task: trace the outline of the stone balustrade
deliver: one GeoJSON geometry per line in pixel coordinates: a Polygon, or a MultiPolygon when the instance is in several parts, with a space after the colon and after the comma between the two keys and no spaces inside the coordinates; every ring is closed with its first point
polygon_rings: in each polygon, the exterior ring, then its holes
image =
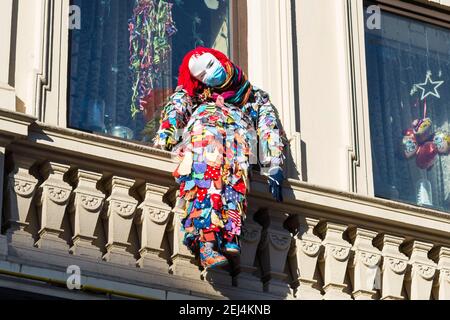
{"type": "Polygon", "coordinates": [[[285,185],[285,203],[272,202],[264,178],[256,176],[253,182],[248,214],[242,229],[242,255],[225,270],[204,271],[199,266],[197,257],[193,256],[182,243],[181,221],[182,211],[177,205],[177,188],[170,174],[176,164],[170,154],[128,142],[45,126],[33,123],[27,135],[19,139],[11,139],[5,146],[5,169],[0,173],[4,180],[2,230],[0,241],[0,260],[41,268],[48,271],[48,282],[54,270],[64,270],[70,265],[78,265],[85,276],[137,285],[143,288],[156,288],[191,296],[217,299],[232,298],[277,299],[387,299],[450,299],[450,218],[447,214],[397,203],[329,190],[290,180],[285,185]]]}

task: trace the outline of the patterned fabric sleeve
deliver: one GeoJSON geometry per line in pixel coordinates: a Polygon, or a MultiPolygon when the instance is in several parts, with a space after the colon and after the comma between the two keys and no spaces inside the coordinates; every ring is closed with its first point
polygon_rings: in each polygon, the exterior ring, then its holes
{"type": "Polygon", "coordinates": [[[193,104],[191,99],[185,90],[177,88],[176,92],[170,97],[168,102],[162,111],[160,125],[159,129],[154,140],[155,147],[161,147],[171,152],[174,146],[178,144],[183,134],[183,130],[187,123],[192,113],[193,104]]]}
{"type": "Polygon", "coordinates": [[[281,168],[285,158],[284,151],[285,143],[286,139],[285,134],[279,123],[276,111],[270,100],[269,95],[265,92],[259,89],[256,89],[255,96],[258,108],[257,125],[257,133],[259,140],[259,161],[261,168],[261,174],[268,175],[270,169],[278,167],[281,168]]]}

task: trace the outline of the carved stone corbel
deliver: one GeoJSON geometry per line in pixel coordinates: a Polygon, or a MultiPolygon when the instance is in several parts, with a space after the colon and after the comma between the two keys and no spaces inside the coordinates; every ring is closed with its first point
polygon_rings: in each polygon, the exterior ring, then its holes
{"type": "Polygon", "coordinates": [[[408,257],[399,251],[400,245],[404,242],[404,238],[385,234],[377,239],[378,247],[382,247],[382,254],[383,258],[382,267],[382,289],[381,300],[400,300],[404,299],[402,293],[403,283],[408,264],[408,257]]]}
{"type": "Polygon", "coordinates": [[[71,222],[74,233],[73,238],[73,245],[70,250],[74,255],[84,255],[96,258],[101,258],[102,254],[100,248],[95,246],[94,242],[97,240],[96,229],[99,223],[100,214],[103,208],[105,196],[102,192],[97,189],[97,184],[102,177],[102,174],[81,170],[77,170],[75,178],[77,186],[74,191],[73,202],[70,207],[71,222]]]}
{"type": "Polygon", "coordinates": [[[138,261],[138,265],[143,268],[147,268],[156,269],[162,272],[168,272],[168,264],[166,259],[162,257],[165,249],[163,245],[167,224],[171,213],[171,208],[163,202],[163,197],[169,189],[156,184],[151,183],[147,183],[142,186],[140,192],[144,200],[139,206],[139,213],[136,220],[139,229],[138,231],[141,244],[139,253],[141,257],[138,261]]]}
{"type": "Polygon", "coordinates": [[[450,248],[444,247],[440,247],[437,253],[438,259],[438,263],[439,275],[437,283],[438,283],[438,300],[450,300],[450,248]]]}
{"type": "Polygon", "coordinates": [[[33,236],[28,229],[32,203],[37,187],[38,181],[29,171],[35,160],[21,156],[16,154],[12,154],[10,159],[13,164],[13,169],[7,178],[7,185],[5,197],[5,227],[8,241],[23,244],[27,246],[33,246],[34,242],[33,236]]]}
{"type": "Polygon", "coordinates": [[[256,276],[257,268],[254,266],[258,247],[261,237],[262,226],[254,221],[254,216],[257,209],[255,206],[250,206],[247,212],[246,218],[243,222],[242,228],[241,243],[240,272],[236,280],[239,287],[262,292],[263,288],[260,278],[256,276]]]}
{"type": "Polygon", "coordinates": [[[376,291],[376,279],[381,261],[381,253],[378,249],[374,247],[372,243],[378,233],[372,231],[359,228],[355,228],[351,233],[351,237],[354,243],[352,248],[353,254],[351,269],[353,288],[353,292],[352,294],[355,300],[368,300],[375,299],[376,291]]]}
{"type": "Polygon", "coordinates": [[[326,300],[351,299],[350,295],[349,295],[343,291],[348,287],[345,283],[345,279],[350,253],[351,244],[343,239],[343,234],[346,230],[348,226],[335,223],[327,222],[322,225],[320,230],[324,237],[322,244],[324,247],[324,251],[323,260],[324,266],[323,270],[324,274],[324,288],[325,293],[324,298],[326,300]]]}
{"type": "Polygon", "coordinates": [[[183,243],[184,237],[184,233],[182,230],[182,220],[185,214],[185,202],[178,197],[179,191],[177,191],[177,204],[172,210],[173,214],[172,229],[170,236],[172,245],[172,264],[169,268],[170,273],[184,277],[191,278],[200,279],[201,274],[196,258],[183,243]]]}
{"type": "Polygon", "coordinates": [[[106,253],[103,258],[104,260],[115,263],[129,265],[135,265],[136,261],[132,253],[129,252],[130,244],[129,239],[131,232],[138,201],[130,195],[130,190],[134,184],[134,180],[116,176],[113,176],[108,184],[108,188],[111,192],[107,200],[107,208],[104,217],[107,221],[107,236],[106,253]]]}
{"type": "Polygon", "coordinates": [[[433,244],[419,241],[412,241],[407,245],[405,249],[410,255],[410,259],[411,271],[408,275],[408,282],[406,287],[409,293],[409,298],[412,300],[430,300],[433,281],[436,272],[437,266],[433,261],[428,258],[429,251],[433,248],[433,244]]]}
{"type": "Polygon", "coordinates": [[[40,220],[39,240],[36,243],[37,247],[41,248],[54,249],[68,252],[69,247],[67,241],[62,238],[64,230],[62,229],[65,212],[68,205],[72,190],[72,188],[68,183],[64,181],[64,176],[70,168],[70,166],[53,162],[47,162],[41,167],[41,172],[45,180],[39,188],[39,200],[37,204],[38,213],[40,220]]]}
{"type": "Polygon", "coordinates": [[[317,288],[317,281],[315,277],[319,255],[321,250],[321,246],[322,240],[314,234],[314,229],[320,221],[318,219],[298,217],[298,232],[294,235],[290,258],[289,258],[293,280],[299,284],[295,295],[297,300],[321,300],[322,296],[320,292],[317,288]]]}
{"type": "Polygon", "coordinates": [[[285,268],[287,260],[287,256],[291,245],[291,236],[289,232],[283,228],[284,223],[288,216],[289,215],[279,212],[270,212],[269,215],[270,222],[267,228],[263,228],[261,235],[261,242],[259,247],[259,251],[262,273],[262,279],[264,286],[264,291],[280,296],[285,297],[290,293],[290,287],[288,283],[288,276],[285,272],[285,268]]]}

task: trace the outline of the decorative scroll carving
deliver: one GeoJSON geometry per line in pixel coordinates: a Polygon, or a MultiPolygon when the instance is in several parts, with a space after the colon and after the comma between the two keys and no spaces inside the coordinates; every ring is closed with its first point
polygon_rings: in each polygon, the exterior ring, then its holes
{"type": "Polygon", "coordinates": [[[254,243],[254,242],[258,241],[260,234],[261,231],[259,229],[255,228],[250,228],[249,226],[245,226],[245,224],[242,228],[242,240],[250,243],[254,243]]]}
{"type": "Polygon", "coordinates": [[[103,199],[102,198],[88,195],[82,195],[80,196],[81,200],[81,203],[84,209],[85,209],[92,212],[97,211],[101,207],[103,203],[103,199]]]}
{"type": "Polygon", "coordinates": [[[63,204],[69,199],[70,195],[70,191],[65,189],[54,187],[49,187],[48,190],[49,197],[54,203],[59,204],[63,204]]]}
{"type": "Polygon", "coordinates": [[[112,204],[113,211],[123,218],[128,218],[132,216],[136,208],[136,205],[134,204],[124,202],[116,201],[115,202],[113,199],[112,204]]]}
{"type": "Polygon", "coordinates": [[[339,261],[345,261],[348,257],[350,252],[350,248],[339,246],[334,245],[330,245],[330,247],[329,248],[334,258],[339,261]]]}
{"type": "Polygon", "coordinates": [[[391,258],[390,257],[386,259],[391,270],[395,272],[397,274],[401,274],[405,272],[407,267],[407,265],[406,261],[400,260],[401,259],[391,258]]]}
{"type": "Polygon", "coordinates": [[[450,269],[441,269],[440,271],[440,275],[441,279],[445,281],[450,283],[450,269]]]}
{"type": "Polygon", "coordinates": [[[430,266],[422,264],[417,264],[415,267],[418,273],[423,279],[427,280],[431,280],[434,276],[436,269],[435,267],[430,266]]]}
{"type": "Polygon", "coordinates": [[[276,249],[280,250],[284,250],[288,249],[291,242],[291,238],[290,237],[286,235],[282,235],[275,233],[269,233],[269,236],[270,242],[276,249]]]}
{"type": "Polygon", "coordinates": [[[301,243],[301,248],[303,252],[307,255],[311,257],[314,257],[318,255],[320,250],[320,243],[313,242],[309,241],[302,240],[301,243]]]}
{"type": "Polygon", "coordinates": [[[35,190],[37,183],[33,183],[28,181],[15,178],[14,185],[14,191],[19,195],[23,197],[28,197],[32,195],[35,190]]]}
{"type": "Polygon", "coordinates": [[[170,212],[170,210],[164,210],[157,208],[149,208],[149,214],[152,221],[158,224],[162,224],[166,222],[169,216],[170,212]]]}
{"type": "Polygon", "coordinates": [[[366,266],[370,268],[376,267],[380,262],[381,260],[381,255],[373,253],[361,251],[358,254],[358,255],[360,259],[363,263],[366,266]]]}

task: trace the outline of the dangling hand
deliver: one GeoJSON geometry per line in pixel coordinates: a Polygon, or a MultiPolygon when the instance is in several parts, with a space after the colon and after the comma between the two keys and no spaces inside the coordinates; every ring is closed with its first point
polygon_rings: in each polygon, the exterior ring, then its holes
{"type": "Polygon", "coordinates": [[[225,100],[224,100],[223,96],[219,95],[216,100],[216,104],[217,106],[222,108],[223,107],[224,107],[225,100]]]}
{"type": "Polygon", "coordinates": [[[284,179],[283,171],[282,171],[281,167],[274,167],[269,170],[268,177],[269,189],[274,198],[278,201],[276,202],[282,202],[283,200],[282,190],[282,186],[284,179]]]}

